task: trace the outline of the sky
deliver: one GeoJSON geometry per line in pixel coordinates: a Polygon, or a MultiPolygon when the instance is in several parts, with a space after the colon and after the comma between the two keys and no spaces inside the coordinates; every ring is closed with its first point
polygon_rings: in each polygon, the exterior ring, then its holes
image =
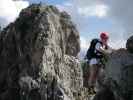
{"type": "Polygon", "coordinates": [[[38,3],[40,2],[53,5],[57,7],[60,11],[64,11],[68,12],[71,16],[73,22],[75,23],[78,30],[80,34],[81,46],[81,51],[86,51],[89,46],[90,41],[94,38],[98,38],[101,31],[102,32],[108,32],[110,36],[110,40],[109,42],[110,46],[111,46],[116,49],[125,47],[126,40],[132,35],[133,35],[133,19],[132,21],[133,15],[132,11],[133,9],[133,0],[0,0],[0,25],[5,26],[11,22],[12,22],[17,18],[19,14],[22,9],[27,7],[32,3],[38,3]]]}

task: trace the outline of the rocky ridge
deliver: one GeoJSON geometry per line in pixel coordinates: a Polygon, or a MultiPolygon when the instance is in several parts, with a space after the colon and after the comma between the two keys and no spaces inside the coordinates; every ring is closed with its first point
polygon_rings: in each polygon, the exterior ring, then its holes
{"type": "Polygon", "coordinates": [[[72,22],[70,16],[65,12],[60,12],[56,7],[52,6],[45,5],[39,4],[32,4],[27,8],[22,10],[19,16],[14,23],[12,23],[3,30],[0,35],[0,93],[0,100],[80,100],[85,99],[84,92],[81,92],[83,88],[83,83],[82,72],[79,61],[76,57],[80,51],[80,47],[79,34],[75,26],[72,22]]]}
{"type": "Polygon", "coordinates": [[[104,88],[99,91],[95,97],[95,99],[93,100],[106,100],[109,95],[112,95],[109,100],[133,100],[133,77],[132,79],[133,75],[133,54],[131,52],[132,48],[131,45],[129,44],[133,44],[132,40],[131,39],[132,38],[130,38],[127,43],[126,45],[130,46],[126,49],[120,49],[115,51],[110,55],[109,56],[108,61],[105,68],[105,76],[106,76],[103,82],[104,88]],[[112,96],[114,96],[115,97],[111,99],[112,96]],[[130,43],[129,41],[130,40],[130,43]]]}

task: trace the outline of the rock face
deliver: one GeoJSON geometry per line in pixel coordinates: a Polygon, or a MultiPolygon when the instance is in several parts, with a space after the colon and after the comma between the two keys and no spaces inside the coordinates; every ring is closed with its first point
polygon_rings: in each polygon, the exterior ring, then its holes
{"type": "Polygon", "coordinates": [[[103,86],[101,90],[95,95],[94,100],[107,100],[108,97],[111,100],[133,100],[133,53],[133,36],[127,40],[127,41],[126,45],[127,49],[120,49],[116,51],[114,51],[110,56],[109,54],[109,58],[105,68],[105,76],[106,76],[103,82],[103,86]],[[115,98],[111,98],[114,95],[115,98]],[[111,97],[109,97],[110,95],[111,97]],[[113,94],[112,93],[113,91],[113,94]]]}
{"type": "Polygon", "coordinates": [[[79,96],[83,85],[82,72],[78,60],[76,57],[80,51],[79,34],[71,20],[70,16],[64,12],[59,12],[55,7],[44,5],[38,4],[36,5],[32,5],[21,12],[19,16],[14,23],[12,23],[1,32],[0,37],[0,100],[78,100],[77,94],[79,96]]]}
{"type": "Polygon", "coordinates": [[[133,53],[133,36],[131,37],[127,40],[126,46],[128,51],[132,53],[133,53]]]}
{"type": "MultiPolygon", "coordinates": [[[[111,81],[107,83],[109,86],[109,83],[112,90],[117,96],[118,97],[126,98],[123,100],[133,100],[133,54],[129,53],[128,51],[124,49],[120,49],[120,50],[113,52],[110,56],[108,62],[106,66],[106,74],[107,78],[111,81]]],[[[116,100],[119,100],[120,98],[119,99],[117,98],[116,100]]]]}

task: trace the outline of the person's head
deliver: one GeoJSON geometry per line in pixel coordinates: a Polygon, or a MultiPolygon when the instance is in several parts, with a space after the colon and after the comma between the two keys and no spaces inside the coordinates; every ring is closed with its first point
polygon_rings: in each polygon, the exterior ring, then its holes
{"type": "Polygon", "coordinates": [[[107,44],[109,38],[109,34],[107,32],[104,32],[100,33],[100,38],[103,44],[107,44]]]}

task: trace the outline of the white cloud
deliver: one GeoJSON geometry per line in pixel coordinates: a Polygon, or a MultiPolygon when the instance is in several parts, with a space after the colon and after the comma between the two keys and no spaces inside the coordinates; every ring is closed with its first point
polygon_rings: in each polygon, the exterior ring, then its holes
{"type": "Polygon", "coordinates": [[[65,6],[69,7],[74,5],[70,2],[65,2],[64,5],[65,6]]]}
{"type": "Polygon", "coordinates": [[[125,39],[129,38],[132,34],[133,36],[133,12],[132,14],[133,6],[133,0],[113,0],[107,1],[109,0],[103,0],[104,4],[108,5],[108,6],[110,9],[108,13],[109,17],[116,22],[122,26],[125,31],[124,35],[125,39]]]}
{"type": "Polygon", "coordinates": [[[0,24],[3,26],[5,26],[11,22],[13,22],[16,18],[16,16],[17,18],[19,14],[22,9],[27,7],[29,4],[29,2],[25,1],[20,1],[22,0],[18,1],[6,0],[0,0],[0,24]]]}
{"type": "Polygon", "coordinates": [[[18,13],[24,8],[28,7],[29,6],[29,2],[28,1],[24,1],[18,0],[20,1],[16,1],[14,2],[18,13]]]}
{"type": "Polygon", "coordinates": [[[106,30],[110,33],[110,37],[111,41],[110,43],[114,48],[125,47],[126,40],[132,35],[133,35],[133,19],[132,21],[133,15],[132,11],[133,9],[133,0],[110,0],[112,1],[106,0],[73,0],[73,1],[71,0],[71,4],[73,5],[73,8],[71,8],[69,7],[67,11],[70,12],[71,10],[71,14],[74,21],[77,25],[80,32],[85,33],[85,32],[88,33],[89,31],[89,27],[87,30],[84,28],[88,27],[89,23],[88,17],[89,18],[91,16],[97,16],[97,17],[105,19],[110,21],[111,23],[112,21],[112,26],[106,30]]]}
{"type": "MultiPolygon", "coordinates": [[[[71,15],[73,18],[74,16],[73,17],[74,13],[74,10],[75,8],[72,2],[65,2],[61,5],[57,4],[56,7],[61,11],[65,11],[71,15]]],[[[76,10],[75,11],[76,13],[76,10]]]]}
{"type": "Polygon", "coordinates": [[[87,41],[87,39],[81,36],[80,39],[81,43],[80,41],[81,45],[80,44],[81,48],[82,49],[86,49],[84,50],[88,49],[89,45],[89,41],[87,41]]]}
{"type": "MultiPolygon", "coordinates": [[[[93,15],[95,15],[99,17],[98,15],[105,17],[106,17],[110,20],[115,21],[115,23],[118,23],[116,24],[122,27],[125,32],[124,35],[125,39],[129,38],[132,34],[133,36],[133,19],[132,21],[133,15],[132,11],[133,9],[133,0],[74,0],[74,2],[78,9],[80,9],[79,11],[82,15],[90,17],[88,16],[93,15]],[[99,9],[97,9],[97,5],[103,5],[106,7],[102,7],[99,9]]],[[[118,32],[117,29],[116,32],[118,32]]],[[[124,33],[119,33],[122,34],[124,33]]]]}
{"type": "Polygon", "coordinates": [[[79,14],[80,14],[87,17],[92,16],[96,16],[100,18],[105,17],[107,14],[108,7],[104,5],[98,4],[96,5],[92,5],[85,7],[78,8],[78,10],[79,14]]]}
{"type": "Polygon", "coordinates": [[[115,49],[124,48],[125,48],[126,44],[126,41],[123,39],[119,39],[121,40],[118,40],[114,42],[110,42],[109,45],[115,49]]]}
{"type": "Polygon", "coordinates": [[[101,3],[101,0],[74,0],[74,2],[73,2],[76,7],[77,7],[78,11],[78,13],[82,15],[87,17],[92,16],[96,16],[100,18],[103,17],[105,17],[107,14],[108,7],[103,3],[101,3]]]}
{"type": "Polygon", "coordinates": [[[89,47],[89,42],[86,38],[81,36],[80,39],[80,46],[81,48],[79,57],[82,59],[84,58],[89,47]]]}

